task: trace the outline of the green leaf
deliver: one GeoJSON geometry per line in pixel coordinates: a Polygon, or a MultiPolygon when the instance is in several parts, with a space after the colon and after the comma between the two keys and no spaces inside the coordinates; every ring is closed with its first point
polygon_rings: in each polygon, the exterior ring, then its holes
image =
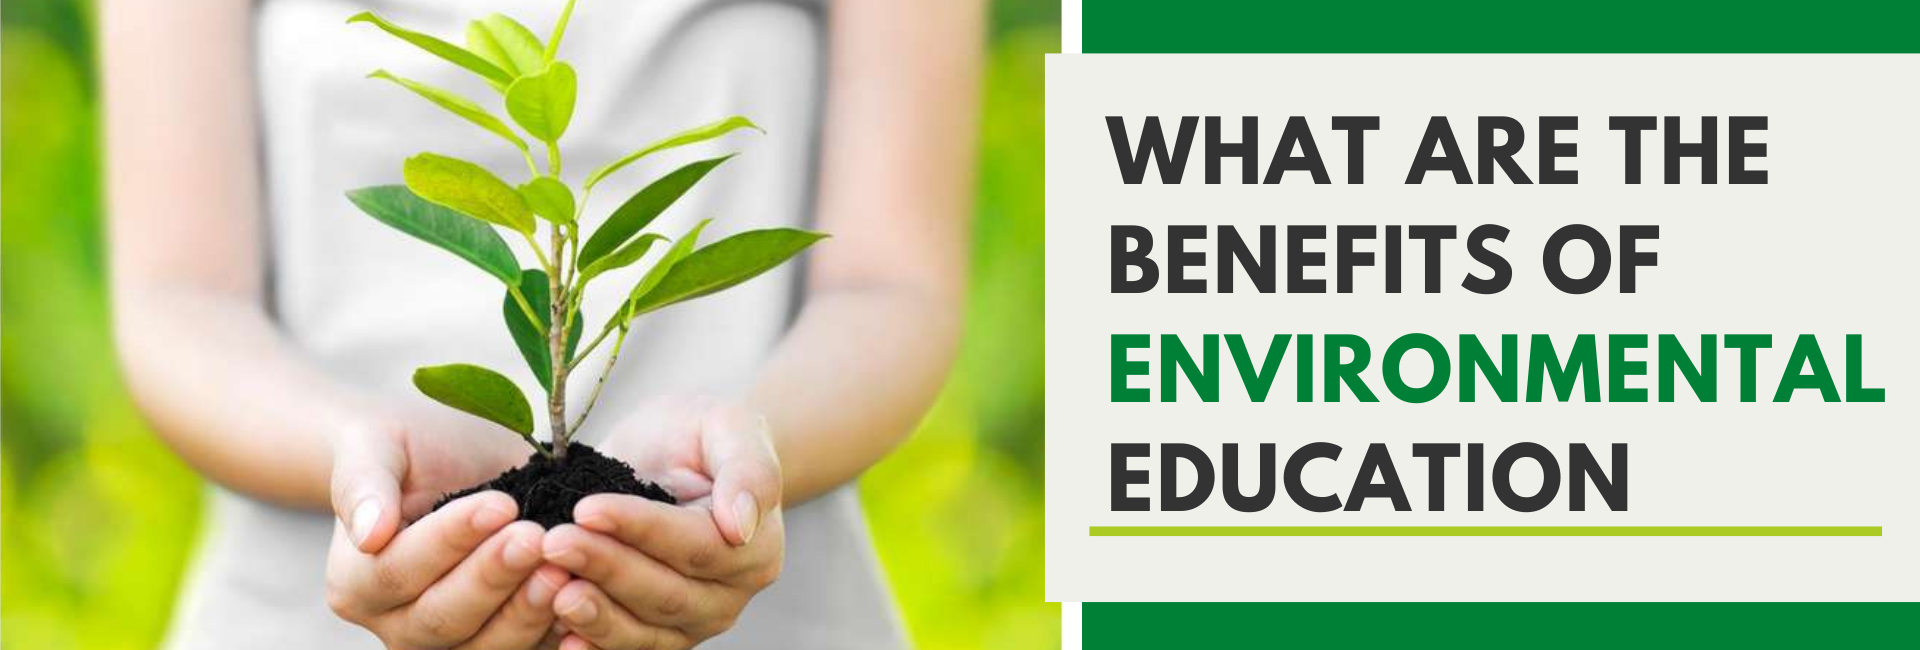
{"type": "Polygon", "coordinates": [[[596,229],[581,248],[579,264],[589,265],[618,248],[656,218],[713,169],[731,157],[729,155],[691,163],[671,172],[643,188],[615,210],[601,226],[596,229]]]}
{"type": "Polygon", "coordinates": [[[677,303],[711,294],[731,287],[771,270],[827,236],[823,233],[796,229],[776,228],[744,232],[699,249],[674,265],[663,280],[635,301],[629,310],[635,316],[677,303]]]}
{"type": "Polygon", "coordinates": [[[502,425],[524,437],[532,437],[533,421],[531,408],[525,396],[513,382],[497,372],[472,364],[449,364],[417,368],[413,376],[413,382],[418,389],[429,397],[446,405],[502,425]]]}
{"type": "Polygon", "coordinates": [[[454,158],[431,153],[420,153],[404,161],[403,174],[406,184],[416,195],[480,220],[510,228],[523,233],[532,233],[534,229],[533,214],[527,203],[515,189],[481,166],[454,158]]]}
{"type": "Polygon", "coordinates": [[[584,266],[577,286],[584,286],[599,275],[631,265],[641,259],[656,242],[667,239],[660,235],[648,233],[633,240],[613,253],[595,260],[593,264],[584,266]]]}
{"type": "Polygon", "coordinates": [[[505,88],[514,78],[498,66],[475,53],[432,36],[398,26],[371,12],[362,12],[349,18],[348,23],[364,22],[372,24],[384,31],[440,58],[480,75],[497,88],[505,88]]]}
{"type": "MultiPolygon", "coordinates": [[[[522,272],[519,281],[519,288],[538,318],[538,326],[528,319],[510,291],[504,294],[502,309],[507,328],[516,346],[543,389],[551,392],[551,374],[549,344],[540,331],[551,325],[549,276],[541,269],[529,269],[522,272]]],[[[567,354],[571,357],[583,332],[584,324],[583,319],[576,317],[568,333],[567,354]]]]}
{"type": "Polygon", "coordinates": [[[528,28],[509,17],[497,13],[493,13],[481,19],[470,22],[466,34],[467,48],[499,67],[515,78],[541,70],[545,66],[544,49],[538,38],[528,28]]]}
{"type": "Polygon", "coordinates": [[[370,187],[349,191],[347,197],[364,212],[385,224],[457,255],[505,283],[517,282],[520,266],[511,250],[497,232],[485,224],[419,197],[403,186],[387,185],[370,187]]]}
{"type": "Polygon", "coordinates": [[[517,190],[535,214],[553,223],[564,224],[573,223],[575,216],[575,197],[565,183],[553,177],[543,175],[533,179],[526,184],[519,186],[517,190]]]}
{"type": "Polygon", "coordinates": [[[693,253],[701,233],[712,219],[705,219],[695,225],[673,245],[636,285],[629,293],[621,312],[615,316],[624,328],[637,313],[633,308],[643,296],[647,295],[666,278],[674,267],[693,253]]]}
{"type": "Polygon", "coordinates": [[[627,327],[632,318],[631,308],[636,300],[657,285],[674,265],[693,252],[700,234],[712,220],[704,219],[696,224],[674,243],[629,292],[620,310],[611,316],[605,327],[619,326],[623,329],[627,327]]]}
{"type": "Polygon", "coordinates": [[[506,92],[506,105],[508,113],[521,127],[536,138],[551,143],[557,141],[565,131],[571,119],[577,90],[577,80],[574,70],[564,62],[553,62],[542,72],[521,77],[510,85],[506,92]]]}
{"type": "Polygon", "coordinates": [[[389,80],[484,129],[498,135],[524,153],[529,149],[527,143],[502,121],[477,104],[445,90],[393,75],[385,70],[377,70],[368,77],[389,80]]]}
{"type": "Polygon", "coordinates": [[[592,173],[584,183],[584,189],[589,190],[608,175],[643,157],[661,151],[716,138],[739,128],[751,128],[764,134],[764,130],[745,117],[733,116],[715,122],[693,128],[665,138],[609,164],[592,173]]]}

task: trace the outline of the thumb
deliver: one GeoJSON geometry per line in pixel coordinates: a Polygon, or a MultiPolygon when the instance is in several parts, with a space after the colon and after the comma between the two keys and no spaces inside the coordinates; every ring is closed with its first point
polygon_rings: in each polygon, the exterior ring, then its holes
{"type": "Polygon", "coordinates": [[[765,515],[781,505],[782,474],[764,417],[731,407],[718,407],[711,412],[704,426],[703,461],[714,478],[712,507],[716,525],[730,544],[740,547],[750,542],[765,515]]]}
{"type": "Polygon", "coordinates": [[[375,428],[353,428],[342,433],[334,440],[331,499],[335,515],[344,525],[354,546],[364,553],[374,553],[385,547],[399,529],[400,520],[399,495],[400,481],[406,470],[406,457],[399,433],[375,428]]]}

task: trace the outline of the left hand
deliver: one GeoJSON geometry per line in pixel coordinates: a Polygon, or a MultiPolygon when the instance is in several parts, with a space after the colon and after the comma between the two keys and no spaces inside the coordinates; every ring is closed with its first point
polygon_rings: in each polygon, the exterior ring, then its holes
{"type": "Polygon", "coordinates": [[[544,558],[578,577],[562,588],[552,602],[560,623],[569,631],[561,650],[684,649],[731,628],[751,597],[772,583],[780,574],[784,550],[780,468],[763,418],[743,408],[715,400],[700,398],[665,398],[646,404],[601,450],[633,465],[641,477],[660,481],[681,503],[675,506],[626,495],[599,494],[582,500],[574,511],[575,525],[561,525],[545,536],[544,558]]]}

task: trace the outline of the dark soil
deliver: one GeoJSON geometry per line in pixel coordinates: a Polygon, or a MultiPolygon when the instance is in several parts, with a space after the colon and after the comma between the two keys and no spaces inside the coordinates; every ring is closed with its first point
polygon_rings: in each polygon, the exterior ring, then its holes
{"type": "Polygon", "coordinates": [[[435,510],[458,498],[488,490],[499,490],[513,497],[519,505],[519,519],[536,522],[549,529],[573,521],[573,510],[578,501],[593,494],[604,493],[628,494],[672,504],[677,500],[657,484],[637,478],[634,469],[624,462],[601,454],[589,446],[575,442],[570,444],[564,461],[555,461],[538,452],[532,453],[526,464],[509,470],[485,483],[446,495],[434,506],[435,510]]]}

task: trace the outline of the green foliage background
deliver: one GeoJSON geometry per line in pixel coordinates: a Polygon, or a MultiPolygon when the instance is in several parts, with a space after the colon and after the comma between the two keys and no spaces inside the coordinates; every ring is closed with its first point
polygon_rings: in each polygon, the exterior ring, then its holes
{"type": "MultiPolygon", "coordinates": [[[[107,324],[91,3],[86,0],[5,0],[0,5],[0,162],[0,463],[0,646],[25,650],[111,650],[153,648],[163,632],[200,519],[200,482],[143,427],[116,374],[107,324]]],[[[1049,0],[1001,0],[994,5],[986,80],[969,328],[960,365],[945,394],[913,440],[867,475],[861,484],[873,531],[915,641],[923,648],[1046,648],[1058,645],[1059,608],[1043,602],[1042,529],[1042,131],[1043,53],[1058,51],[1058,4],[1049,0]]]]}

